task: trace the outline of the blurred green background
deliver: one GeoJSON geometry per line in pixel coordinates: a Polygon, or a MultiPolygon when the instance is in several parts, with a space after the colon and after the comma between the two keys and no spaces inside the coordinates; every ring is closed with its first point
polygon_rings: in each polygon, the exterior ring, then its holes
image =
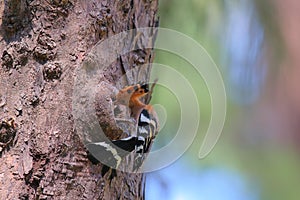
{"type": "MultiPolygon", "coordinates": [[[[181,200],[262,200],[300,200],[300,161],[299,157],[300,145],[300,49],[300,2],[292,0],[280,1],[256,0],[184,0],[161,0],[159,8],[160,27],[173,29],[181,32],[193,38],[207,50],[221,71],[225,83],[227,96],[227,112],[226,123],[220,139],[211,153],[204,159],[198,159],[199,150],[209,123],[211,111],[210,97],[204,81],[194,73],[193,68],[185,61],[179,57],[163,51],[156,51],[156,58],[155,62],[171,66],[188,79],[196,92],[201,112],[200,126],[197,137],[187,152],[177,161],[164,169],[147,174],[146,196],[148,200],[160,199],[181,200]]],[[[154,149],[158,149],[170,142],[176,133],[180,119],[180,107],[174,96],[164,88],[156,86],[153,103],[161,104],[167,111],[167,122],[161,131],[155,143],[154,149]]],[[[152,76],[161,78],[165,75],[155,71],[152,76]]]]}

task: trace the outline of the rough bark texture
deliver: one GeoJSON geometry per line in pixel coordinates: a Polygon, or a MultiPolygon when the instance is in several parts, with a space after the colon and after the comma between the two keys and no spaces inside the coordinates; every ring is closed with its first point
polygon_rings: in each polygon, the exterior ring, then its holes
{"type": "MultiPolygon", "coordinates": [[[[102,165],[93,165],[87,158],[86,149],[76,133],[72,112],[72,90],[75,68],[81,64],[87,53],[97,42],[122,31],[138,27],[154,27],[157,23],[157,0],[127,0],[123,1],[113,0],[5,0],[0,2],[0,21],[1,25],[0,46],[0,157],[0,199],[143,199],[144,183],[143,174],[130,174],[121,172],[110,182],[107,178],[100,175],[102,165]]],[[[104,72],[103,76],[105,80],[113,85],[124,73],[124,69],[130,69],[151,61],[153,57],[151,49],[135,51],[124,56],[104,72]]],[[[149,74],[144,73],[137,78],[133,75],[132,80],[147,80],[149,74]]]]}

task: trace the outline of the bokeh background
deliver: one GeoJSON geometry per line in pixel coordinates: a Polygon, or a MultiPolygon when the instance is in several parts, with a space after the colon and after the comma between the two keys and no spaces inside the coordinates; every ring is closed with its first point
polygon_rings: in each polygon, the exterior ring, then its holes
{"type": "MultiPolygon", "coordinates": [[[[182,157],[170,166],[147,175],[146,190],[146,199],[151,200],[281,200],[300,200],[300,194],[300,22],[300,1],[290,0],[161,0],[159,8],[160,16],[160,27],[169,28],[185,33],[200,43],[209,53],[221,71],[225,82],[228,104],[226,123],[220,139],[211,153],[204,159],[198,159],[199,149],[207,129],[210,118],[211,105],[208,91],[203,80],[196,75],[188,63],[180,58],[162,51],[156,51],[156,62],[171,66],[185,76],[190,82],[197,93],[201,114],[200,127],[196,138],[192,145],[182,157]]],[[[158,149],[168,143],[176,133],[180,117],[180,108],[174,96],[163,88],[156,86],[153,103],[158,103],[164,106],[167,112],[167,121],[155,143],[154,149],[158,149]]]]}

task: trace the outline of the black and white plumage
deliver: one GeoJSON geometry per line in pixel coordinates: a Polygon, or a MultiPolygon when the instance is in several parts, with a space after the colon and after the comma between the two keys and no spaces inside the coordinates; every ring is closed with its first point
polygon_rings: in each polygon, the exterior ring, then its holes
{"type": "Polygon", "coordinates": [[[132,155],[131,160],[133,157],[133,171],[138,171],[141,167],[147,155],[151,148],[151,146],[155,137],[158,132],[158,119],[156,114],[152,106],[148,104],[145,104],[140,101],[140,98],[144,96],[149,92],[148,88],[148,84],[142,85],[138,84],[133,86],[129,86],[119,91],[115,101],[118,102],[122,105],[127,105],[131,113],[131,117],[137,121],[136,131],[126,138],[115,140],[108,140],[95,143],[90,143],[86,145],[89,151],[89,158],[92,162],[96,164],[100,161],[105,165],[102,169],[102,176],[110,169],[109,167],[113,168],[112,174],[116,173],[115,169],[119,169],[121,163],[123,163],[124,158],[128,156],[129,154],[132,155]]]}
{"type": "Polygon", "coordinates": [[[143,144],[136,147],[135,151],[136,155],[135,154],[134,170],[138,170],[142,165],[147,155],[151,149],[151,146],[157,133],[158,125],[156,115],[152,115],[155,113],[149,112],[152,110],[143,109],[139,117],[137,131],[137,135],[140,140],[143,140],[143,144]]]}
{"type": "MultiPolygon", "coordinates": [[[[123,159],[129,154],[134,153],[134,159],[133,170],[138,170],[141,166],[146,157],[146,156],[149,151],[157,132],[157,122],[152,115],[147,109],[143,109],[140,114],[138,121],[137,132],[135,136],[129,136],[129,137],[117,140],[97,142],[98,143],[90,143],[86,145],[90,153],[89,156],[90,160],[94,161],[94,163],[98,163],[100,161],[104,161],[104,164],[111,167],[111,168],[118,169],[123,159]]],[[[102,171],[103,176],[110,168],[104,167],[102,171]]]]}
{"type": "Polygon", "coordinates": [[[144,141],[135,136],[130,137],[118,140],[109,141],[105,141],[96,143],[91,143],[87,144],[87,147],[89,151],[88,156],[88,158],[93,162],[91,163],[98,164],[101,160],[104,165],[101,172],[101,175],[104,176],[109,169],[112,167],[113,171],[111,175],[111,179],[112,179],[115,173],[115,169],[118,169],[123,159],[133,151],[135,150],[137,145],[138,146],[143,145],[144,141]]]}

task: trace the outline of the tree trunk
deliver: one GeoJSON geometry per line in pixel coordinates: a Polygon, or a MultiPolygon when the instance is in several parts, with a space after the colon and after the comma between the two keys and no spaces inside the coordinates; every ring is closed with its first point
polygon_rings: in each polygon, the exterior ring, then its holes
{"type": "MultiPolygon", "coordinates": [[[[128,199],[144,199],[144,179],[142,174],[118,172],[116,177],[110,181],[106,176],[101,176],[101,164],[95,165],[90,162],[87,157],[87,151],[74,126],[74,119],[72,113],[72,99],[75,74],[75,69],[81,65],[88,53],[96,43],[120,32],[135,28],[146,27],[155,27],[157,23],[157,0],[127,0],[123,1],[111,0],[5,0],[0,2],[1,22],[0,49],[1,62],[0,75],[0,194],[0,199],[128,199]]],[[[100,80],[115,85],[124,73],[124,69],[128,70],[151,62],[153,58],[153,53],[151,49],[139,49],[122,56],[103,72],[100,80]]],[[[147,81],[149,76],[150,64],[144,73],[129,78],[132,83],[136,80],[147,81]]]]}

